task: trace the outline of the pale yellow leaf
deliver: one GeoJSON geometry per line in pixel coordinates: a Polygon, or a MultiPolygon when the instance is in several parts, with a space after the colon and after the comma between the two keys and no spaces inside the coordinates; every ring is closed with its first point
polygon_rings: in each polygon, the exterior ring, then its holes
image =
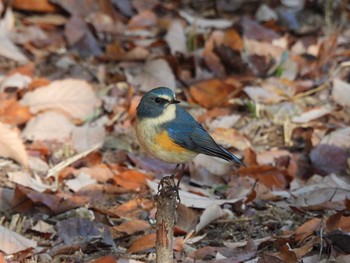
{"type": "Polygon", "coordinates": [[[23,236],[0,225],[0,250],[7,254],[12,254],[32,248],[34,248],[37,246],[37,242],[33,240],[23,237],[23,236]]]}
{"type": "Polygon", "coordinates": [[[34,118],[29,121],[26,126],[22,133],[22,137],[29,140],[64,140],[70,137],[72,131],[74,126],[67,117],[61,114],[56,112],[49,111],[38,115],[34,118]]]}
{"type": "Polygon", "coordinates": [[[16,161],[26,167],[28,166],[28,155],[25,149],[25,147],[19,135],[16,131],[12,130],[6,126],[4,124],[0,123],[0,157],[10,158],[16,161]]]}
{"type": "Polygon", "coordinates": [[[25,94],[21,101],[22,104],[29,106],[30,110],[33,114],[50,109],[59,109],[70,115],[71,117],[83,120],[93,113],[94,110],[101,105],[101,101],[97,96],[91,85],[86,80],[70,79],[64,79],[55,81],[46,86],[25,94]]]}

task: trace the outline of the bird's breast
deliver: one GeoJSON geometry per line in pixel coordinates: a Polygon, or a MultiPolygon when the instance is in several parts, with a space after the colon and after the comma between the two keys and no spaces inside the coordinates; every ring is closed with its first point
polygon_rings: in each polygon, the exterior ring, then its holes
{"type": "Polygon", "coordinates": [[[170,163],[183,163],[187,162],[195,157],[198,154],[189,150],[175,143],[169,136],[168,132],[164,129],[162,129],[162,125],[156,123],[150,119],[146,118],[141,120],[136,121],[136,133],[139,141],[142,147],[152,155],[157,158],[163,161],[170,163]]]}

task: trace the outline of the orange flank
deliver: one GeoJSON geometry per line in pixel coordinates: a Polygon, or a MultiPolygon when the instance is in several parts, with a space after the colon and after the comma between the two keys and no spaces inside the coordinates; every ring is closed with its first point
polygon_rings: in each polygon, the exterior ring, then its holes
{"type": "Polygon", "coordinates": [[[159,145],[165,150],[171,152],[182,153],[188,151],[188,150],[181,146],[180,146],[173,142],[173,141],[169,136],[167,131],[162,131],[160,134],[155,137],[155,143],[159,145]]]}

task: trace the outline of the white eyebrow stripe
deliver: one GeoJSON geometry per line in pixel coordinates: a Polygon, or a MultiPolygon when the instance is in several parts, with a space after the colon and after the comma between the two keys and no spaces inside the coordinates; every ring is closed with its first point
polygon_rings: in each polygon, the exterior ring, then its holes
{"type": "Polygon", "coordinates": [[[173,98],[166,95],[159,95],[156,97],[162,98],[168,101],[171,101],[173,98]]]}

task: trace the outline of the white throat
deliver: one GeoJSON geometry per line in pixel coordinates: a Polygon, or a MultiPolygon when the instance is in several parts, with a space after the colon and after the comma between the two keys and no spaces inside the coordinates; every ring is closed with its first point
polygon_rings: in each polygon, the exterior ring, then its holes
{"type": "Polygon", "coordinates": [[[172,104],[169,104],[164,110],[162,114],[160,116],[153,118],[147,118],[147,122],[151,123],[152,121],[152,125],[157,125],[161,124],[174,120],[176,116],[176,105],[172,104]]]}

